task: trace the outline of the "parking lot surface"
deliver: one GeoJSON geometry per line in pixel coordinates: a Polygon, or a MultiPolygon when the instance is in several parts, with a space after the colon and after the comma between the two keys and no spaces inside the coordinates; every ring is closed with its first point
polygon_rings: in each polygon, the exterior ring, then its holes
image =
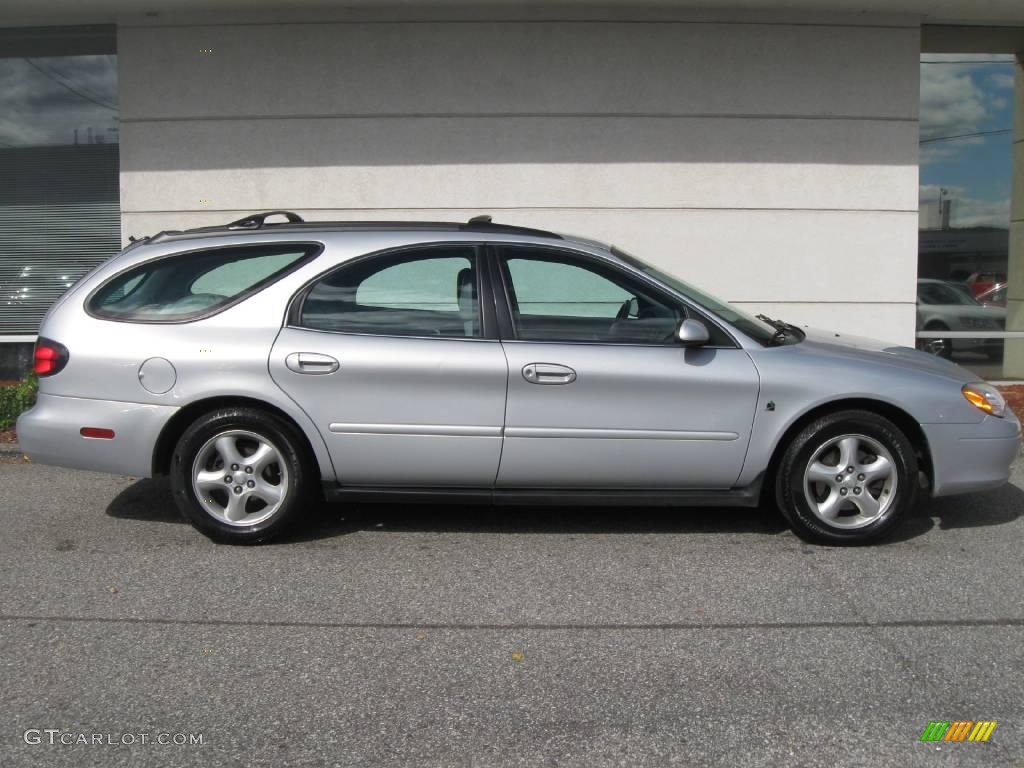
{"type": "Polygon", "coordinates": [[[825,548],[800,542],[770,510],[490,509],[475,507],[366,507],[317,510],[310,528],[284,543],[254,548],[216,546],[179,520],[165,488],[151,481],[48,468],[8,459],[0,463],[0,713],[0,766],[238,765],[593,766],[689,765],[914,766],[1017,765],[1024,763],[1024,603],[1021,586],[1024,539],[1024,470],[1018,462],[1013,484],[992,493],[929,501],[892,542],[869,548],[825,548]],[[987,743],[920,742],[921,731],[933,720],[994,720],[998,723],[987,743]],[[200,735],[202,744],[156,744],[183,735],[200,735]]]}

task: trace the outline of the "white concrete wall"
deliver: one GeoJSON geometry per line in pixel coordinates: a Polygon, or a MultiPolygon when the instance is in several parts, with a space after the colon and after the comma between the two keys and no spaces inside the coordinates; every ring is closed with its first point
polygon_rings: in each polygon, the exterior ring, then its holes
{"type": "Polygon", "coordinates": [[[461,219],[488,212],[498,220],[573,232],[614,242],[726,298],[787,319],[913,343],[917,237],[918,26],[884,20],[867,23],[659,22],[409,22],[121,25],[119,32],[123,233],[127,235],[227,221],[250,211],[284,208],[320,219],[461,219]]]}

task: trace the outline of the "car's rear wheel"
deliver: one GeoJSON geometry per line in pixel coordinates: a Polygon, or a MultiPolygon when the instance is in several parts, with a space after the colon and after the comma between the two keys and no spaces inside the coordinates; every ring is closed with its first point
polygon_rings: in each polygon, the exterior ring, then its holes
{"type": "Polygon", "coordinates": [[[870,542],[887,534],[905,518],[916,502],[918,466],[913,446],[903,432],[889,420],[870,411],[850,410],[826,415],[807,425],[791,442],[782,458],[777,479],[777,500],[781,511],[797,534],[810,541],[837,544],[854,544],[870,542]]]}
{"type": "Polygon", "coordinates": [[[245,544],[266,542],[280,535],[300,517],[310,500],[307,462],[304,458],[301,439],[293,426],[271,413],[248,407],[232,407],[205,414],[187,428],[176,445],[171,464],[171,485],[176,504],[185,518],[210,538],[227,543],[245,544]]]}

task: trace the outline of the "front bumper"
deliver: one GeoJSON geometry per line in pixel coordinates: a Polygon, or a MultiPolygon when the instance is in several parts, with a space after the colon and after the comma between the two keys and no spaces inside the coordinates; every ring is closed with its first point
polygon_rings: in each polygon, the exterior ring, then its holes
{"type": "Polygon", "coordinates": [[[160,431],[174,413],[178,411],[178,407],[78,398],[40,394],[34,407],[19,417],[16,427],[20,449],[34,462],[64,467],[140,477],[151,477],[153,453],[160,431]],[[112,429],[116,435],[113,439],[86,438],[80,435],[81,427],[98,427],[112,429]]]}
{"type": "Polygon", "coordinates": [[[1021,426],[1016,416],[1009,409],[1004,419],[986,415],[981,422],[973,424],[921,424],[928,442],[933,466],[932,495],[941,496],[990,489],[1005,484],[1010,478],[1010,466],[1020,453],[1021,437],[1021,426]]]}

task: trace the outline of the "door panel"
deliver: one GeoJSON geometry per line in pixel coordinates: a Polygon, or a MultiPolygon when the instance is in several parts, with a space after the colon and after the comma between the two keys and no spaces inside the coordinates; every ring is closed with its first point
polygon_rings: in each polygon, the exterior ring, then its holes
{"type": "Polygon", "coordinates": [[[270,375],[311,417],[325,439],[341,485],[436,486],[493,486],[500,456],[507,373],[507,364],[499,342],[483,340],[403,338],[322,332],[286,327],[278,337],[270,357],[270,375]],[[321,354],[337,361],[339,367],[333,373],[299,373],[287,366],[288,357],[296,352],[316,361],[321,354]]]}
{"type": "Polygon", "coordinates": [[[741,471],[749,438],[758,390],[757,371],[746,352],[736,347],[721,330],[710,326],[711,342],[703,348],[684,348],[674,340],[679,323],[692,314],[686,306],[622,269],[584,254],[547,247],[508,245],[497,248],[497,262],[512,340],[503,341],[509,368],[504,444],[498,478],[498,487],[598,488],[729,489],[741,471]]]}
{"type": "Polygon", "coordinates": [[[489,339],[488,312],[481,313],[480,291],[487,291],[478,248],[470,243],[414,245],[353,260],[322,276],[301,295],[269,358],[272,377],[309,415],[325,438],[340,484],[426,487],[493,486],[500,457],[508,364],[498,341],[489,339]]]}
{"type": "Polygon", "coordinates": [[[504,342],[509,371],[505,439],[498,479],[498,487],[614,488],[729,488],[740,473],[749,438],[758,389],[756,368],[742,349],[515,342],[504,342]],[[526,380],[522,371],[539,363],[568,367],[577,375],[571,383],[544,387],[526,380]]]}

